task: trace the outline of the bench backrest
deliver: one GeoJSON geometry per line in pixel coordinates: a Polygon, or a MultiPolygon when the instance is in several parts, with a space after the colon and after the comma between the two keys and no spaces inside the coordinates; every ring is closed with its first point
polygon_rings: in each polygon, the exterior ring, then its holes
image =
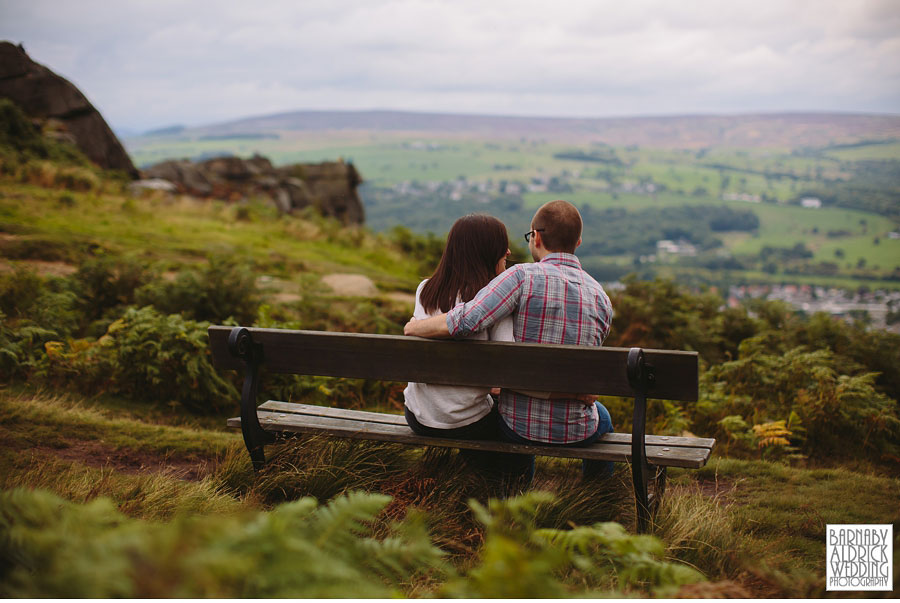
{"type": "MultiPolygon", "coordinates": [[[[617,348],[476,341],[432,340],[403,336],[274,329],[249,328],[253,341],[263,347],[263,367],[270,372],[427,383],[516,388],[525,390],[588,393],[604,395],[632,396],[636,393],[628,383],[626,364],[629,348],[617,348]]],[[[653,368],[656,380],[647,394],[650,398],[696,401],[698,396],[698,357],[696,352],[654,350],[644,349],[644,362],[653,368]]],[[[212,325],[209,329],[210,347],[214,363],[218,368],[242,370],[245,363],[229,351],[228,340],[232,327],[212,325]]]]}

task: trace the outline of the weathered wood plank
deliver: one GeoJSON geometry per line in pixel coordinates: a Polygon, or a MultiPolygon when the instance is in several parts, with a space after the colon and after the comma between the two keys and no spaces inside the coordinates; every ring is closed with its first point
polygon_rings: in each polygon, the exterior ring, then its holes
{"type": "MultiPolygon", "coordinates": [[[[645,445],[654,445],[666,447],[685,448],[703,448],[712,451],[715,447],[715,439],[711,438],[698,438],[675,436],[667,436],[645,435],[645,445]]],[[[602,437],[603,441],[611,443],[631,444],[632,436],[630,433],[609,433],[602,437]]]]}
{"type": "MultiPolygon", "coordinates": [[[[274,372],[355,378],[493,387],[505,387],[542,391],[571,391],[609,395],[630,396],[634,393],[627,381],[626,364],[628,349],[479,341],[439,341],[403,336],[250,328],[254,341],[263,345],[266,370],[274,372]]],[[[653,398],[696,401],[698,396],[698,362],[696,352],[644,350],[645,361],[656,371],[656,384],[648,395],[653,398]]],[[[230,355],[226,340],[232,327],[211,326],[209,330],[210,348],[215,366],[226,369],[243,370],[243,361],[230,355]]]]}
{"type": "MultiPolygon", "coordinates": [[[[259,406],[259,410],[266,410],[279,413],[352,419],[372,422],[407,426],[405,417],[400,415],[326,407],[270,400],[259,406]]],[[[709,438],[695,438],[672,436],[664,436],[646,435],[645,444],[666,447],[705,448],[712,450],[715,445],[715,439],[709,438]]],[[[602,437],[602,442],[631,445],[632,435],[627,433],[609,433],[602,437]]]]}
{"type": "Polygon", "coordinates": [[[258,410],[282,413],[350,419],[380,423],[407,426],[405,416],[383,413],[326,407],[296,403],[291,403],[269,400],[258,407],[258,410]]]}
{"type": "MultiPolygon", "coordinates": [[[[260,423],[264,429],[276,432],[323,434],[339,437],[394,442],[424,446],[432,446],[530,454],[556,457],[619,461],[630,461],[632,448],[628,445],[613,443],[598,443],[585,447],[562,447],[525,445],[490,441],[454,440],[417,436],[407,426],[316,416],[258,411],[260,423]]],[[[647,445],[646,449],[648,462],[656,465],[695,468],[705,466],[710,454],[709,448],[685,448],[647,445]]],[[[240,428],[240,418],[232,418],[227,421],[229,427],[240,428]]]]}

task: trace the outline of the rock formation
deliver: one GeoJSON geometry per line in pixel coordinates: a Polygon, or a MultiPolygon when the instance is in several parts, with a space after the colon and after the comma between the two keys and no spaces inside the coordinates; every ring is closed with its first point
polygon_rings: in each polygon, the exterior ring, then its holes
{"type": "Polygon", "coordinates": [[[221,157],[195,163],[189,160],[170,160],[152,166],[142,171],[143,178],[160,179],[173,183],[179,192],[194,196],[233,200],[255,197],[269,197],[283,213],[312,206],[324,215],[337,218],[346,224],[360,224],[364,222],[364,208],[356,190],[362,179],[353,165],[342,161],[317,164],[296,164],[275,168],[267,158],[256,155],[249,159],[234,157],[221,157]]]}
{"type": "Polygon", "coordinates": [[[9,42],[0,42],[0,97],[11,99],[30,117],[44,121],[53,120],[52,126],[62,130],[58,135],[73,142],[90,159],[102,168],[122,170],[132,176],[137,176],[138,172],[122,145],[100,114],[77,88],[67,80],[29,58],[21,45],[17,46],[9,42]]]}

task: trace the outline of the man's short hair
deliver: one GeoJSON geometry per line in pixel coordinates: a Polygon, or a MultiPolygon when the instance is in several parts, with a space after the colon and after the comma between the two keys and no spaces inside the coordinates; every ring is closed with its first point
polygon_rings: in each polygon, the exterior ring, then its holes
{"type": "Polygon", "coordinates": [[[545,204],[537,210],[532,222],[532,229],[542,229],[541,236],[544,246],[548,251],[557,252],[574,253],[582,234],[583,223],[579,212],[576,207],[567,201],[555,200],[545,204]]]}

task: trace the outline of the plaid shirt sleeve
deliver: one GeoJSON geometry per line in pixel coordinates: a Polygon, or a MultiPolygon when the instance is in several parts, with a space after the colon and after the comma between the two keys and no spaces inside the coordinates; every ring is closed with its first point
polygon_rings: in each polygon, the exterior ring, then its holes
{"type": "Polygon", "coordinates": [[[518,302],[524,277],[523,271],[513,267],[497,276],[476,294],[471,301],[459,304],[449,311],[447,318],[447,327],[452,337],[464,337],[477,332],[483,331],[514,311],[518,302]]]}

